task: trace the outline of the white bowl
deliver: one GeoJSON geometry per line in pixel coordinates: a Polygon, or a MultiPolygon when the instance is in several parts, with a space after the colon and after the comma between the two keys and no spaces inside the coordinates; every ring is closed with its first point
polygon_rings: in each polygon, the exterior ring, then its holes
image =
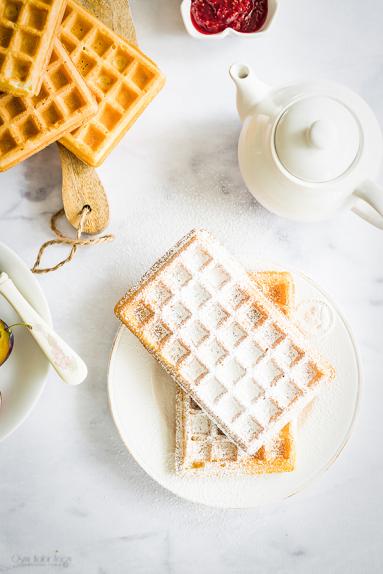
{"type": "Polygon", "coordinates": [[[221,32],[213,34],[205,34],[198,31],[193,24],[191,17],[191,6],[192,0],[183,0],[181,4],[181,12],[185,27],[188,33],[194,38],[207,39],[222,39],[229,35],[241,37],[252,38],[256,37],[268,30],[276,14],[278,6],[278,0],[268,0],[268,13],[267,18],[262,28],[255,32],[249,33],[239,32],[231,28],[227,28],[221,32]]]}

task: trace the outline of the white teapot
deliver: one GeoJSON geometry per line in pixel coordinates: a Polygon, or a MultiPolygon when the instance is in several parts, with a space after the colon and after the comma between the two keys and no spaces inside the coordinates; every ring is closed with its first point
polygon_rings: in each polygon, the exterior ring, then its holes
{"type": "Polygon", "coordinates": [[[323,220],[348,207],[375,226],[383,229],[383,190],[371,180],[378,174],[383,154],[383,141],[381,129],[372,111],[362,98],[345,87],[332,83],[305,83],[273,89],[258,80],[248,65],[236,64],[230,67],[230,74],[237,87],[237,105],[243,128],[240,136],[238,153],[241,173],[249,190],[264,207],[283,217],[304,221],[323,220]]]}

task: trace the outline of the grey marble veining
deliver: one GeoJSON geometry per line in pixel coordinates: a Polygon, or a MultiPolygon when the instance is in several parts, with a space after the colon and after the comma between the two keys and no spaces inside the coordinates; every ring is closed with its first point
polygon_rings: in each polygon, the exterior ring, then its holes
{"type": "MultiPolygon", "coordinates": [[[[178,11],[179,0],[131,0],[141,46],[160,64],[169,79],[164,90],[99,171],[111,201],[111,229],[116,235],[115,243],[81,251],[73,264],[55,274],[40,277],[58,330],[78,349],[90,367],[89,382],[74,390],[63,386],[51,372],[43,397],[25,424],[0,447],[0,572],[67,572],[107,574],[186,574],[198,572],[247,574],[286,573],[376,574],[383,570],[382,532],[383,510],[383,455],[380,445],[382,409],[383,234],[348,213],[326,223],[296,224],[272,216],[254,201],[241,181],[236,158],[236,146],[240,128],[234,106],[234,91],[226,70],[231,62],[247,60],[266,81],[275,84],[316,77],[343,82],[366,97],[383,123],[382,40],[383,6],[380,0],[301,2],[297,0],[281,2],[280,14],[269,34],[254,42],[236,39],[213,43],[197,42],[185,35],[178,11]],[[113,316],[113,305],[127,287],[174,241],[195,225],[210,227],[246,264],[256,257],[300,268],[315,279],[336,300],[354,330],[360,349],[365,378],[361,407],[352,439],[335,465],[302,494],[265,510],[225,511],[197,506],[174,497],[151,480],[126,451],[111,420],[107,402],[106,381],[109,352],[118,325],[113,316]]],[[[31,265],[41,243],[50,238],[49,218],[60,206],[60,170],[57,150],[54,146],[0,177],[0,237],[31,265]]],[[[64,254],[61,250],[47,254],[48,264],[64,254]]]]}

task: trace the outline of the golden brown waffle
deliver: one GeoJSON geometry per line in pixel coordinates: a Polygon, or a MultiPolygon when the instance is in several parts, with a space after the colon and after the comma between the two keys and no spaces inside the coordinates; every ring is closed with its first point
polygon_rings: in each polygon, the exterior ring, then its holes
{"type": "Polygon", "coordinates": [[[58,40],[56,40],[49,64],[44,76],[42,87],[38,96],[32,97],[28,96],[20,97],[4,93],[0,95],[0,171],[3,171],[19,163],[58,139],[66,132],[78,127],[97,111],[97,106],[87,86],[58,40]]]}
{"type": "Polygon", "coordinates": [[[65,0],[0,0],[0,90],[17,95],[37,95],[40,90],[44,73],[52,52],[54,40],[65,9],[65,0]]]}
{"type": "Polygon", "coordinates": [[[237,446],[251,455],[279,433],[288,422],[292,421],[320,390],[323,383],[333,379],[334,369],[310,347],[302,334],[293,324],[262,292],[239,263],[206,231],[198,230],[190,233],[150,270],[148,274],[116,306],[115,313],[140,340],[174,379],[237,446]]]}
{"type": "Polygon", "coordinates": [[[70,55],[78,70],[86,80],[99,105],[98,113],[90,122],[63,138],[60,142],[86,163],[95,167],[100,165],[164,85],[164,77],[154,63],[135,47],[120,37],[76,3],[70,0],[59,32],[59,37],[70,55]]]}
{"type": "MultiPolygon", "coordinates": [[[[289,472],[294,470],[295,460],[294,435],[295,431],[295,424],[291,423],[285,426],[279,434],[253,456],[248,456],[229,440],[199,407],[181,388],[177,386],[176,393],[176,450],[175,457],[177,473],[182,474],[199,476],[233,474],[257,474],[289,472]]],[[[285,272],[260,272],[252,275],[254,279],[268,298],[282,310],[288,316],[293,306],[294,285],[290,274],[285,272]]]]}

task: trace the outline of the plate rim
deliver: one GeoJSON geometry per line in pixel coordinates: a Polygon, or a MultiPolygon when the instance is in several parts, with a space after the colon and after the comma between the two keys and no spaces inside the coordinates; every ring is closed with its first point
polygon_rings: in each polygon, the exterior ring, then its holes
{"type": "MultiPolygon", "coordinates": [[[[0,241],[0,253],[5,252],[16,264],[22,271],[25,275],[35,291],[39,300],[38,308],[36,309],[43,318],[52,327],[52,317],[48,301],[40,284],[25,262],[15,251],[2,241],[0,241]]],[[[47,358],[46,361],[46,369],[35,395],[29,406],[24,413],[18,420],[4,435],[0,437],[0,442],[4,441],[8,438],[24,423],[35,407],[41,396],[46,384],[46,380],[50,369],[50,364],[47,358]]],[[[21,289],[23,296],[29,301],[28,295],[21,289]]]]}
{"type": "Polygon", "coordinates": [[[254,262],[254,268],[259,264],[261,269],[291,272],[300,275],[323,295],[331,304],[344,325],[353,347],[358,379],[356,393],[354,410],[347,431],[333,456],[323,466],[320,470],[306,480],[299,488],[287,495],[279,497],[272,501],[266,503],[253,505],[223,505],[216,503],[204,502],[178,493],[173,490],[147,471],[142,465],[124,438],[118,422],[118,416],[113,407],[112,402],[112,383],[111,378],[113,357],[117,351],[119,342],[126,328],[123,324],[120,324],[114,338],[109,356],[107,380],[108,404],[112,419],[122,442],[134,460],[149,477],[163,488],[178,498],[197,504],[213,508],[218,508],[226,510],[253,509],[264,507],[287,500],[304,491],[318,478],[324,475],[333,464],[334,464],[348,444],[353,432],[360,408],[360,401],[362,389],[364,388],[364,374],[361,362],[359,348],[349,323],[344,316],[343,312],[334,301],[332,297],[310,277],[306,273],[295,267],[291,266],[287,267],[271,262],[267,263],[262,260],[258,259],[254,262]]]}

